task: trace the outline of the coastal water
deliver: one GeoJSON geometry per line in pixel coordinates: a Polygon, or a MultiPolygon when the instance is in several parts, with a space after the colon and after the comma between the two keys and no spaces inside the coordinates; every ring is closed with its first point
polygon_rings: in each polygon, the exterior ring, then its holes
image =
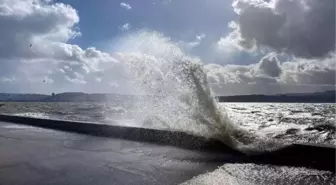
{"type": "MultiPolygon", "coordinates": [[[[227,115],[230,120],[241,129],[250,132],[259,137],[264,138],[277,140],[283,142],[291,143],[295,142],[308,143],[336,144],[335,127],[335,116],[336,104],[317,104],[293,103],[218,103],[221,109],[225,109],[227,115]]],[[[140,122],[134,118],[140,113],[128,106],[128,105],[100,103],[19,103],[4,103],[4,106],[0,107],[0,114],[6,114],[33,117],[51,119],[55,119],[75,121],[93,122],[104,124],[116,124],[125,126],[146,127],[161,129],[172,129],[167,125],[156,123],[140,122]]]]}
{"type": "MultiPolygon", "coordinates": [[[[33,103],[4,103],[0,108],[0,113],[12,115],[75,121],[94,122],[100,124],[109,124],[136,127],[141,127],[170,130],[177,130],[200,136],[217,139],[230,146],[245,152],[261,152],[273,150],[292,143],[299,143],[336,144],[335,129],[335,104],[312,104],[294,103],[290,104],[278,103],[220,103],[216,102],[207,80],[207,76],[199,63],[186,60],[159,60],[151,61],[151,57],[143,61],[135,55],[134,60],[128,61],[125,67],[129,72],[130,86],[135,93],[139,95],[134,99],[116,103],[112,100],[107,103],[61,103],[57,102],[43,103],[39,102],[33,103]]],[[[245,164],[225,164],[215,171],[201,175],[190,180],[186,184],[309,184],[335,184],[335,175],[329,172],[320,171],[301,168],[282,167],[265,165],[245,164]]]]}
{"type": "MultiPolygon", "coordinates": [[[[231,124],[244,131],[242,135],[233,137],[241,141],[240,148],[261,148],[264,150],[272,149],[273,145],[269,146],[266,142],[270,141],[282,144],[298,143],[303,143],[336,144],[335,131],[335,104],[314,104],[296,103],[292,104],[278,103],[218,103],[219,110],[225,111],[231,124]],[[249,138],[244,134],[250,133],[249,138]]],[[[155,120],[148,122],[139,121],[139,109],[129,105],[100,103],[5,103],[0,108],[0,113],[13,115],[52,119],[93,122],[103,124],[109,124],[138,127],[147,127],[161,129],[172,129],[169,124],[164,124],[159,122],[156,124],[155,120]]],[[[222,185],[283,184],[334,184],[336,181],[335,175],[331,172],[302,168],[284,167],[268,165],[244,164],[225,164],[214,171],[199,175],[182,184],[185,185],[198,185],[205,184],[222,185]]],[[[188,124],[186,128],[182,125],[173,129],[192,130],[200,130],[188,127],[198,125],[196,124],[188,124]]]]}

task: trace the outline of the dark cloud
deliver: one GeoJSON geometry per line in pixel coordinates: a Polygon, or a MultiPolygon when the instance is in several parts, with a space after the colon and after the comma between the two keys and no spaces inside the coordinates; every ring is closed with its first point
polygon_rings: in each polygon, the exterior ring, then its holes
{"type": "Polygon", "coordinates": [[[241,46],[250,49],[254,46],[261,47],[268,47],[281,52],[286,52],[299,57],[310,58],[322,58],[328,55],[335,50],[335,0],[275,0],[267,2],[260,0],[236,0],[233,4],[233,8],[234,8],[239,17],[237,21],[238,26],[234,31],[239,31],[241,40],[237,41],[241,46]]]}
{"type": "Polygon", "coordinates": [[[259,63],[257,69],[262,73],[268,76],[272,77],[276,77],[280,76],[280,75],[282,71],[280,64],[278,60],[278,59],[274,53],[272,53],[263,57],[259,63]]]}

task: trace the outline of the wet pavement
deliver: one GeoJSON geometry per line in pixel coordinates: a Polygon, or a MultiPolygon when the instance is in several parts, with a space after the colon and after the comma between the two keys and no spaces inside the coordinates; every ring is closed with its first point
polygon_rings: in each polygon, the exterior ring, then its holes
{"type": "Polygon", "coordinates": [[[220,156],[222,159],[222,154],[217,154],[202,152],[198,152],[172,147],[125,140],[91,136],[71,133],[15,124],[3,122],[0,122],[0,185],[50,185],[54,184],[61,185],[66,184],[77,185],[93,184],[97,185],[126,184],[177,184],[186,181],[199,174],[215,170],[222,162],[214,160],[220,156]]]}

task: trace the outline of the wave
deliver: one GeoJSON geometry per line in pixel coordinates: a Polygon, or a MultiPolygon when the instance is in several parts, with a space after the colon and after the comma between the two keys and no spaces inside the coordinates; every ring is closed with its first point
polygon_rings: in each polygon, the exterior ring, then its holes
{"type": "Polygon", "coordinates": [[[130,85],[134,91],[144,96],[139,97],[134,105],[137,119],[141,121],[143,127],[154,127],[162,129],[178,130],[210,138],[215,138],[232,147],[236,147],[241,142],[234,136],[242,135],[246,135],[239,128],[232,124],[225,111],[219,107],[215,100],[212,92],[207,80],[207,76],[199,62],[190,58],[184,57],[173,57],[168,60],[163,59],[157,60],[153,60],[148,57],[144,61],[144,57],[137,58],[128,63],[132,80],[130,85]]]}
{"type": "Polygon", "coordinates": [[[38,118],[49,119],[50,117],[51,116],[45,113],[37,112],[25,112],[23,113],[15,113],[11,115],[26,117],[31,117],[38,118]]]}

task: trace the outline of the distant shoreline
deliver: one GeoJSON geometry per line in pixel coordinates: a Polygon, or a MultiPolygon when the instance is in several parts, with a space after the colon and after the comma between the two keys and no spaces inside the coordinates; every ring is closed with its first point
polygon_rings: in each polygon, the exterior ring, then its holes
{"type": "MultiPolygon", "coordinates": [[[[111,94],[91,94],[83,93],[72,92],[68,93],[62,93],[49,95],[37,94],[18,94],[4,93],[0,93],[0,102],[109,102],[120,103],[132,100],[136,98],[136,95],[111,94]]],[[[216,99],[220,102],[248,102],[281,103],[336,103],[336,91],[326,91],[324,92],[306,93],[290,94],[268,95],[247,95],[225,96],[216,96],[216,99]]]]}
{"type": "Polygon", "coordinates": [[[250,95],[228,96],[222,96],[218,97],[220,103],[221,102],[258,102],[279,103],[335,103],[336,101],[336,97],[335,95],[336,91],[327,91],[323,92],[310,93],[302,94],[291,94],[269,95],[250,95]]]}

